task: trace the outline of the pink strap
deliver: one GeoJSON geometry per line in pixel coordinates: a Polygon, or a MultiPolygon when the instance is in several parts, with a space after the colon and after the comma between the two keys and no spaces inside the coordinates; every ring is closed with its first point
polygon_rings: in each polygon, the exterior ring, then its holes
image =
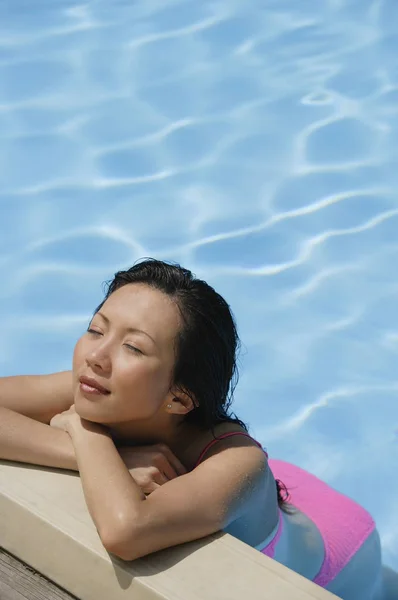
{"type": "MultiPolygon", "coordinates": [[[[262,445],[257,441],[252,438],[248,433],[242,432],[230,432],[221,435],[214,439],[209,442],[205,447],[201,453],[194,467],[195,469],[199,465],[202,460],[204,456],[212,446],[221,440],[230,437],[240,435],[252,439],[258,446],[258,447],[262,448],[262,445]]],[[[267,451],[265,453],[268,459],[267,451]]]]}

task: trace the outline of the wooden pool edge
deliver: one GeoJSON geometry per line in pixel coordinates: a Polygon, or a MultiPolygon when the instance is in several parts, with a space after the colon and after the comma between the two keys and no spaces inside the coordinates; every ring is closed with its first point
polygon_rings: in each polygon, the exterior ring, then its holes
{"type": "Polygon", "coordinates": [[[332,600],[335,596],[229,535],[218,534],[202,540],[157,553],[143,559],[127,563],[110,556],[103,548],[86,509],[79,479],[55,470],[35,469],[25,465],[0,461],[0,546],[13,555],[80,600],[121,600],[125,599],[144,600],[270,600],[332,600]]]}

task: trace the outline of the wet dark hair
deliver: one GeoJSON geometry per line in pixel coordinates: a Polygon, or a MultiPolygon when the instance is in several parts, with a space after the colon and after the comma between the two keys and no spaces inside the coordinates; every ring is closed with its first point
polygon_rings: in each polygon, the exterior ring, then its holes
{"type": "MultiPolygon", "coordinates": [[[[238,379],[237,354],[240,344],[234,317],[229,306],[222,296],[204,281],[195,277],[191,271],[173,263],[168,263],[153,259],[145,259],[136,263],[127,270],[117,272],[107,288],[105,298],[95,312],[99,311],[111,294],[124,285],[138,283],[147,285],[160,291],[176,302],[180,312],[183,325],[177,337],[175,350],[176,356],[173,378],[173,385],[190,396],[195,406],[186,416],[186,421],[197,425],[205,430],[209,429],[214,433],[214,427],[221,422],[234,422],[246,431],[248,426],[229,410],[238,379]]],[[[282,493],[286,490],[281,482],[277,482],[278,501],[281,506],[286,500],[282,493]]]]}

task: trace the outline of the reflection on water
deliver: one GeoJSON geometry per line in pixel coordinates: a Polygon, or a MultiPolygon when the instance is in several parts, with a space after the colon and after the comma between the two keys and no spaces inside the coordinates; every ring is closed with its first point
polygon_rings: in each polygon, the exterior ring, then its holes
{"type": "Polygon", "coordinates": [[[398,125],[398,5],[392,0],[329,0],[323,3],[268,0],[262,8],[242,2],[175,0],[134,3],[118,0],[78,3],[69,0],[2,3],[0,47],[0,154],[1,232],[0,241],[1,373],[46,372],[69,367],[73,344],[102,295],[101,282],[142,255],[180,261],[211,282],[232,303],[245,347],[235,407],[273,456],[300,463],[364,504],[377,519],[387,564],[398,568],[398,517],[396,512],[398,443],[397,375],[398,343],[397,295],[398,255],[397,149],[398,125]]]}

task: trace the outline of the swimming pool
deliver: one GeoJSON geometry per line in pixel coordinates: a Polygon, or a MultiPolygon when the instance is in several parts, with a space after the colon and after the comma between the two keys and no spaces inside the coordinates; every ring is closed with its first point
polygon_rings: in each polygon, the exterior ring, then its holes
{"type": "Polygon", "coordinates": [[[326,0],[322,2],[274,0],[258,3],[176,0],[135,3],[119,0],[78,3],[67,0],[4,0],[0,7],[0,174],[1,374],[54,371],[69,368],[73,345],[102,296],[101,282],[144,255],[179,261],[213,284],[229,301],[235,313],[243,343],[235,409],[273,456],[298,463],[362,503],[375,517],[381,534],[386,564],[398,569],[398,514],[396,510],[398,449],[398,321],[397,316],[398,234],[397,167],[398,107],[398,4],[392,0],[326,0]]]}

